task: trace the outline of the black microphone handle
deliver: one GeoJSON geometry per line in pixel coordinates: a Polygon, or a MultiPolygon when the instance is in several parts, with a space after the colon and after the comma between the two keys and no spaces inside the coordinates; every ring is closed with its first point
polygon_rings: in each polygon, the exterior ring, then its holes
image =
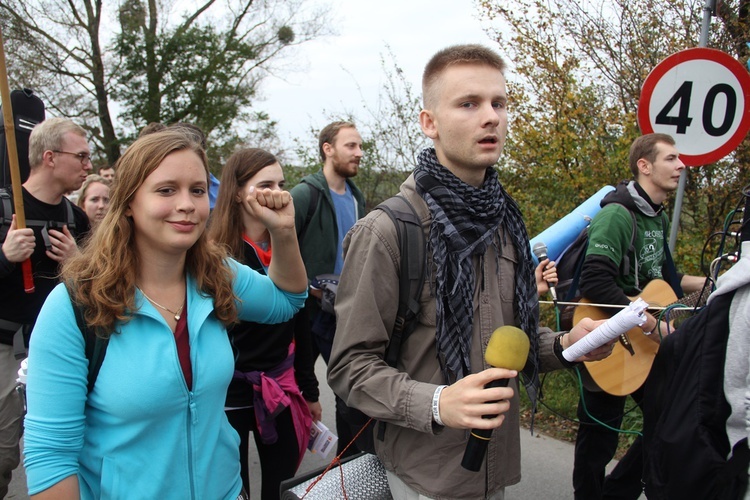
{"type": "MultiPolygon", "coordinates": [[[[466,469],[473,472],[479,471],[486,455],[487,447],[493,431],[493,429],[472,429],[469,438],[461,464],[466,469]]],[[[485,388],[507,387],[510,379],[504,378],[497,379],[485,385],[485,388]]],[[[487,419],[493,418],[497,415],[482,415],[487,419]]]]}

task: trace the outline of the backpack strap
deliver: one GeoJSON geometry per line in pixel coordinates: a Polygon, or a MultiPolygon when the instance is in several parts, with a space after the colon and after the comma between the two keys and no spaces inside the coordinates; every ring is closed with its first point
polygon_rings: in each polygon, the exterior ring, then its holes
{"type": "Polygon", "coordinates": [[[623,259],[620,265],[620,270],[623,275],[628,275],[631,271],[630,255],[632,254],[635,260],[635,271],[634,275],[635,279],[635,287],[637,290],[641,290],[639,281],[638,270],[638,257],[634,246],[636,237],[637,227],[637,220],[634,212],[620,203],[613,203],[627,210],[631,217],[632,223],[631,237],[628,249],[623,256],[623,259]]]}
{"type": "Polygon", "coordinates": [[[391,338],[386,353],[385,360],[391,366],[396,366],[399,357],[401,346],[406,337],[413,331],[416,325],[416,319],[420,309],[420,299],[425,277],[426,259],[424,234],[419,217],[410,202],[400,195],[396,195],[386,200],[375,208],[387,213],[392,220],[396,229],[400,254],[399,303],[398,311],[391,338]]]}
{"type": "Polygon", "coordinates": [[[71,288],[66,281],[65,285],[71,298],[71,304],[73,307],[77,325],[85,341],[85,355],[89,363],[87,381],[87,392],[90,393],[95,385],[97,377],[105,357],[109,339],[97,336],[88,326],[85,321],[83,308],[74,301],[71,288]]]}
{"type": "Polygon", "coordinates": [[[2,225],[0,228],[0,241],[4,241],[12,222],[13,208],[10,194],[7,189],[3,188],[0,191],[0,206],[2,210],[1,219],[2,217],[2,225]]]}
{"type": "MultiPolygon", "coordinates": [[[[389,366],[395,367],[400,355],[400,351],[404,341],[415,329],[420,308],[420,300],[426,273],[426,263],[425,238],[420,219],[411,203],[404,196],[396,195],[386,200],[376,207],[389,215],[395,226],[399,246],[400,258],[399,291],[399,302],[397,315],[391,337],[385,353],[384,359],[389,366]]],[[[384,440],[385,422],[379,422],[378,439],[384,440]]]]}
{"type": "MultiPolygon", "coordinates": [[[[11,196],[7,189],[3,188],[0,191],[0,206],[2,210],[0,232],[0,241],[4,241],[12,221],[12,216],[14,212],[12,202],[11,196]]],[[[73,204],[67,197],[63,196],[63,200],[66,208],[66,219],[65,223],[72,234],[76,235],[76,225],[73,204]]],[[[48,221],[26,219],[26,227],[45,227],[48,223],[48,221]]]]}
{"type": "Polygon", "coordinates": [[[310,198],[307,212],[305,222],[302,228],[298,234],[298,241],[302,242],[308,227],[317,209],[320,194],[318,189],[311,185],[306,183],[308,186],[310,194],[310,198]]]}
{"type": "Polygon", "coordinates": [[[72,234],[76,234],[76,226],[74,213],[73,208],[73,204],[67,197],[63,196],[63,199],[66,206],[66,224],[69,230],[72,234]]]}
{"type": "MultiPolygon", "coordinates": [[[[588,245],[588,225],[579,234],[579,235],[571,246],[571,248],[581,245],[583,247],[580,254],[580,258],[578,258],[574,268],[572,278],[565,295],[561,300],[570,302],[575,300],[578,293],[581,275],[588,245]]],[[[558,259],[558,264],[562,259],[562,254],[558,259]]],[[[558,282],[558,290],[560,286],[558,282]]]]}

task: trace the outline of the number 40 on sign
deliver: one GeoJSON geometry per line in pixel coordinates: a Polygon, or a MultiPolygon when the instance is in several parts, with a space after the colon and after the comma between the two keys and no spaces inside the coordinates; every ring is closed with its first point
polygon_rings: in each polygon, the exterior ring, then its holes
{"type": "Polygon", "coordinates": [[[683,162],[690,166],[698,166],[716,162],[733,151],[742,141],[750,130],[750,74],[736,59],[719,50],[706,48],[693,48],[676,53],[665,59],[654,68],[645,80],[639,101],[638,120],[641,131],[645,134],[655,132],[665,133],[674,137],[683,162]]]}

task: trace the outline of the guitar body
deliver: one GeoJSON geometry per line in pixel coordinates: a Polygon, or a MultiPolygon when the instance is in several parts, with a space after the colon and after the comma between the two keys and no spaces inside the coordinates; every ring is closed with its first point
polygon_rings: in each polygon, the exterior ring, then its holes
{"type": "MultiPolygon", "coordinates": [[[[659,346],[659,344],[648,338],[639,327],[634,327],[627,334],[635,354],[633,355],[618,341],[615,345],[611,355],[600,361],[585,362],[585,366],[595,383],[604,391],[612,395],[623,396],[631,394],[643,385],[649,373],[659,346]]],[[[661,280],[652,280],[643,290],[639,297],[646,301],[650,306],[659,307],[665,307],[677,301],[677,297],[669,284],[661,280]]],[[[612,315],[595,306],[584,305],[591,302],[583,298],[575,310],[573,324],[577,324],[582,318],[587,317],[597,320],[608,318],[612,315]]],[[[653,335],[659,335],[656,331],[653,335]]]]}

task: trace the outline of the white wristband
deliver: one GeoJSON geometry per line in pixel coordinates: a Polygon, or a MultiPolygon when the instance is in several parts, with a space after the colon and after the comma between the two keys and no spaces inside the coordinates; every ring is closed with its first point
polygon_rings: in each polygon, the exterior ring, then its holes
{"type": "Polygon", "coordinates": [[[432,403],[432,413],[434,422],[440,426],[444,426],[444,425],[440,417],[439,404],[440,396],[443,389],[448,386],[442,385],[437,387],[434,393],[432,403]]]}

